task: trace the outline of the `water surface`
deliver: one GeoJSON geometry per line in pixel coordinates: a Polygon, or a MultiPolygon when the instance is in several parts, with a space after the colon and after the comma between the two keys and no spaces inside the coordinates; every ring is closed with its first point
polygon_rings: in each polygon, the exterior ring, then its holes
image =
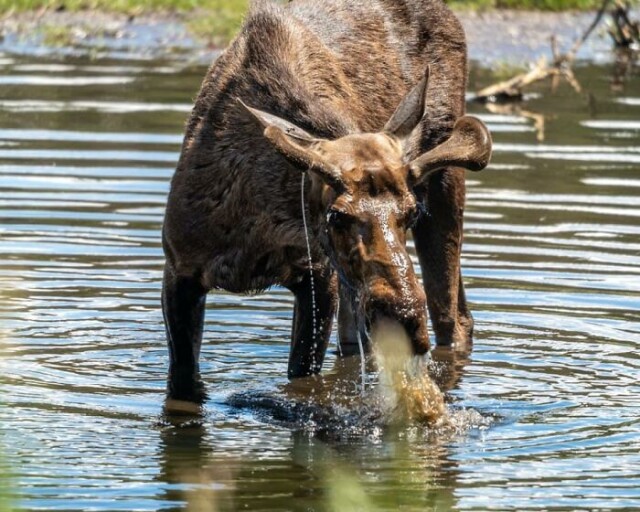
{"type": "MultiPolygon", "coordinates": [[[[3,334],[1,431],[22,508],[33,510],[180,510],[199,499],[225,510],[343,510],[351,498],[369,510],[436,510],[640,508],[640,86],[636,75],[611,91],[612,65],[583,65],[577,70],[585,95],[562,85],[554,92],[544,84],[522,109],[469,107],[490,125],[495,137],[495,157],[487,171],[469,176],[463,273],[477,325],[473,350],[435,354],[437,379],[446,392],[456,427],[440,434],[416,426],[387,429],[352,421],[349,408],[304,409],[286,408],[306,391],[285,385],[292,302],[289,293],[278,288],[253,298],[215,292],[209,296],[201,369],[210,394],[201,419],[168,420],[162,414],[167,358],[159,299],[163,258],[159,240],[163,209],[184,123],[205,70],[182,59],[136,60],[28,57],[0,54],[0,294],[3,334]]],[[[358,362],[338,366],[332,353],[325,364],[328,379],[358,378],[358,362]]],[[[486,85],[492,78],[487,70],[473,69],[471,86],[486,85]]]]}

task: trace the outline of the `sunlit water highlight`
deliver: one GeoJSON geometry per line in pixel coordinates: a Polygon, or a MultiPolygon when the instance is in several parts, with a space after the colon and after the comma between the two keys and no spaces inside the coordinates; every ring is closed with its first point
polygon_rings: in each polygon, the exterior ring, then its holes
{"type": "MultiPolygon", "coordinates": [[[[2,339],[0,431],[25,510],[178,510],[204,492],[224,510],[326,510],[339,493],[341,479],[360,487],[355,494],[380,510],[593,509],[640,509],[640,191],[638,175],[640,100],[635,76],[619,96],[609,92],[608,67],[579,66],[578,77],[591,95],[589,103],[564,86],[554,94],[542,86],[526,108],[547,115],[543,145],[538,145],[535,122],[521,112],[488,113],[480,106],[469,106],[494,128],[497,150],[489,170],[469,176],[463,271],[476,324],[474,347],[436,348],[426,370],[443,395],[448,426],[425,426],[421,421],[388,421],[388,406],[374,361],[366,362],[366,397],[360,396],[360,358],[337,359],[331,347],[322,377],[287,383],[286,371],[292,303],[289,293],[279,288],[251,298],[218,292],[209,295],[201,369],[209,394],[201,415],[166,418],[163,414],[167,359],[159,300],[163,260],[159,237],[163,210],[186,116],[206,68],[185,65],[181,56],[169,60],[51,59],[2,55],[0,112],[0,296],[2,339]],[[126,77],[116,83],[74,81],[74,77],[126,77]]],[[[474,68],[470,84],[485,85],[491,78],[487,71],[474,68]]]]}

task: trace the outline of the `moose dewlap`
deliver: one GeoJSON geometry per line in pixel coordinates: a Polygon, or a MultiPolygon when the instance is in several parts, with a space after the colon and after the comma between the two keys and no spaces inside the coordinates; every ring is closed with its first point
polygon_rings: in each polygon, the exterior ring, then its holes
{"type": "Polygon", "coordinates": [[[166,256],[162,300],[170,357],[168,392],[172,398],[200,401],[205,394],[198,369],[206,295],[212,288],[251,294],[278,284],[292,291],[295,299],[288,370],[289,378],[311,375],[321,370],[335,315],[341,355],[357,352],[358,336],[366,341],[378,322],[390,320],[400,325],[415,355],[428,352],[427,309],[438,345],[470,340],[474,324],[466,303],[460,268],[464,198],[464,169],[479,171],[488,164],[492,139],[483,123],[465,114],[466,50],[463,28],[441,0],[295,0],[285,5],[261,1],[254,3],[238,36],[212,65],[205,78],[188,123],[178,166],[172,180],[163,230],[163,245],[166,256]],[[407,231],[412,231],[424,279],[420,283],[406,248],[407,231]],[[306,190],[304,203],[300,202],[301,172],[306,190]],[[306,234],[303,224],[303,211],[310,225],[306,234]]]}

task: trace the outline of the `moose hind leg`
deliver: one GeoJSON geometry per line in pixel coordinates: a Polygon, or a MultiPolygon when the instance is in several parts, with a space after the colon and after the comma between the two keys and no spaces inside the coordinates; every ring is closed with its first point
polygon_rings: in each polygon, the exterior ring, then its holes
{"type": "Polygon", "coordinates": [[[467,304],[465,291],[461,271],[458,278],[459,285],[458,290],[458,321],[461,327],[463,333],[465,333],[465,341],[472,342],[474,326],[474,320],[467,304]]]}
{"type": "Polygon", "coordinates": [[[473,320],[467,306],[460,269],[460,260],[462,241],[463,217],[465,190],[464,175],[460,169],[447,169],[433,175],[429,181],[427,190],[422,192],[427,193],[428,215],[420,218],[413,230],[415,244],[421,266],[427,299],[428,309],[438,346],[470,342],[473,329],[473,320]]]}
{"type": "Polygon", "coordinates": [[[295,300],[288,371],[288,378],[302,377],[317,374],[321,369],[330,338],[333,319],[336,307],[336,280],[331,271],[314,272],[313,281],[309,274],[299,283],[289,288],[295,295],[295,300]]]}
{"type": "Polygon", "coordinates": [[[162,295],[162,305],[170,358],[167,390],[169,398],[188,401],[201,402],[205,396],[203,384],[200,379],[199,368],[199,357],[201,345],[204,318],[206,291],[197,278],[191,277],[177,276],[168,262],[165,267],[162,295]]]}

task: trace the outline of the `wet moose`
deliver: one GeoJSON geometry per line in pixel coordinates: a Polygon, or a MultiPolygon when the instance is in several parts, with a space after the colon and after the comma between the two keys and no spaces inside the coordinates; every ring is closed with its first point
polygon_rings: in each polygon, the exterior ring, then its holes
{"type": "Polygon", "coordinates": [[[459,272],[465,190],[463,169],[478,171],[486,166],[492,149],[489,133],[481,122],[465,115],[466,49],[463,28],[441,0],[296,0],[284,6],[260,0],[253,5],[238,36],[213,64],[206,76],[189,121],[178,165],[171,186],[163,232],[166,259],[162,298],[170,355],[168,391],[171,398],[198,400],[204,395],[198,369],[206,293],[213,289],[250,294],[280,284],[295,295],[288,374],[291,379],[320,371],[337,308],[339,348],[343,354],[353,354],[359,332],[365,334],[379,318],[389,318],[402,324],[418,354],[428,351],[427,306],[438,345],[471,339],[473,325],[459,272]],[[420,285],[405,246],[408,229],[412,231],[425,283],[420,285]],[[305,202],[312,264],[310,272],[301,202],[302,179],[305,183],[305,202]]]}

